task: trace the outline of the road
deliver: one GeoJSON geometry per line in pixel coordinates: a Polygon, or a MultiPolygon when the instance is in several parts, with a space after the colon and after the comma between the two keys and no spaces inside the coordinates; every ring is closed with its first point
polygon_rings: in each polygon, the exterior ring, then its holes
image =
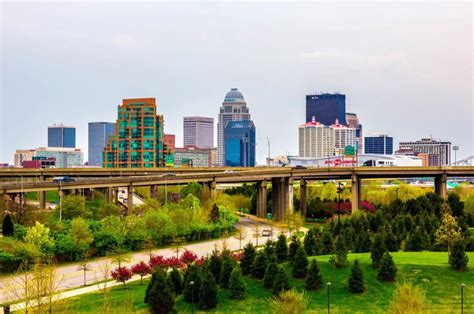
{"type": "MultiPolygon", "coordinates": [[[[241,218],[235,227],[242,229],[245,236],[241,243],[235,236],[224,239],[219,239],[185,245],[185,248],[194,252],[199,256],[204,256],[212,253],[215,248],[221,249],[224,242],[230,250],[238,250],[241,244],[243,246],[251,240],[254,245],[258,242],[260,246],[270,237],[262,237],[261,233],[263,229],[271,229],[272,226],[258,221],[259,229],[259,236],[255,237],[256,222],[247,218],[241,218]]],[[[71,264],[57,268],[58,275],[62,278],[58,290],[77,288],[83,287],[83,271],[78,270],[80,263],[71,264]]],[[[110,258],[103,258],[87,263],[91,269],[87,274],[87,284],[90,285],[94,283],[105,279],[103,269],[112,263],[110,258]]],[[[14,276],[0,278],[0,304],[11,299],[11,294],[6,287],[16,285],[20,282],[18,277],[14,276]]],[[[135,264],[140,261],[148,261],[150,252],[131,253],[129,262],[122,264],[128,266],[135,264]]],[[[164,248],[162,249],[153,250],[153,254],[161,255],[165,257],[170,257],[176,254],[176,251],[171,248],[164,248]]],[[[274,230],[272,238],[276,239],[277,229],[272,229],[274,230]]],[[[115,267],[115,265],[108,267],[115,267]]]]}

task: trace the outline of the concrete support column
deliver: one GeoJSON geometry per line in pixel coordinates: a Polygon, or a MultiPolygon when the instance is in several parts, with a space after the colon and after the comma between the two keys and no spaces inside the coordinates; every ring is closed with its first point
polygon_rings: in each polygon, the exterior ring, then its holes
{"type": "Polygon", "coordinates": [[[107,203],[112,203],[113,199],[113,189],[112,187],[109,187],[105,188],[105,198],[107,203]]]}
{"type": "Polygon", "coordinates": [[[114,204],[118,204],[119,189],[116,187],[114,188],[113,189],[113,202],[114,204]]]}
{"type": "Polygon", "coordinates": [[[307,212],[307,206],[308,208],[307,199],[307,183],[305,179],[301,179],[300,182],[300,211],[303,218],[306,218],[307,212]]]}
{"type": "Polygon", "coordinates": [[[446,174],[441,174],[443,175],[437,176],[435,178],[435,192],[440,198],[445,199],[446,199],[447,195],[447,178],[446,174]]]}
{"type": "Polygon", "coordinates": [[[289,178],[276,178],[272,180],[272,205],[273,215],[277,221],[283,220],[286,210],[292,211],[293,207],[292,205],[293,201],[293,185],[292,187],[293,180],[289,178]]]}
{"type": "Polygon", "coordinates": [[[351,212],[353,213],[357,212],[360,208],[361,203],[360,198],[360,180],[357,175],[353,174],[352,177],[352,188],[351,186],[352,191],[351,212]]]}
{"type": "Polygon", "coordinates": [[[150,187],[150,196],[152,199],[156,199],[158,196],[158,185],[153,185],[151,186],[150,187]]]}
{"type": "Polygon", "coordinates": [[[130,185],[127,189],[127,200],[128,198],[127,205],[127,214],[131,214],[133,210],[133,187],[130,185]]]}
{"type": "Polygon", "coordinates": [[[3,193],[3,209],[5,210],[9,210],[10,206],[10,204],[11,198],[9,194],[5,193],[3,193]]]}
{"type": "Polygon", "coordinates": [[[272,181],[272,213],[273,219],[278,220],[278,216],[279,200],[280,196],[279,189],[279,179],[277,178],[273,178],[272,181]]]}
{"type": "Polygon", "coordinates": [[[257,217],[261,218],[265,218],[267,210],[267,181],[261,181],[257,183],[257,206],[256,211],[257,217]]]}
{"type": "Polygon", "coordinates": [[[287,195],[286,202],[286,209],[291,212],[293,212],[294,208],[293,204],[294,202],[294,185],[293,187],[294,182],[293,178],[289,178],[285,180],[285,194],[287,195]]]}
{"type": "Polygon", "coordinates": [[[214,180],[210,182],[209,183],[210,199],[214,201],[216,198],[216,181],[214,180]]]}
{"type": "Polygon", "coordinates": [[[40,191],[38,192],[39,208],[41,209],[45,209],[46,207],[46,192],[44,191],[40,191]]]}

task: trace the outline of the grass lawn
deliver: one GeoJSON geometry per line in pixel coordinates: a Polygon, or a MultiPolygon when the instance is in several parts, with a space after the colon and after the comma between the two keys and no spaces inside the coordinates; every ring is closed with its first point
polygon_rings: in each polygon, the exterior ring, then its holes
{"type": "MultiPolygon", "coordinates": [[[[467,286],[464,291],[465,313],[472,313],[474,309],[474,265],[466,272],[456,272],[450,269],[447,260],[447,252],[400,252],[392,254],[399,271],[398,276],[399,281],[408,281],[421,286],[426,292],[427,298],[430,302],[430,308],[433,313],[456,313],[460,311],[460,284],[464,282],[467,286]]],[[[328,262],[329,256],[317,256],[324,282],[330,281],[332,285],[330,290],[331,308],[336,313],[385,313],[395,287],[395,283],[382,283],[377,280],[375,273],[370,266],[370,253],[350,254],[347,266],[340,269],[333,268],[328,262]],[[356,258],[360,259],[363,269],[366,283],[368,287],[367,291],[359,295],[349,293],[347,287],[347,279],[349,275],[351,262],[356,258]]],[[[230,300],[228,291],[219,290],[219,305],[211,312],[242,313],[270,313],[267,302],[271,296],[271,292],[263,288],[261,282],[253,279],[245,278],[247,291],[247,297],[241,301],[230,300]]],[[[143,302],[144,292],[147,284],[140,285],[138,281],[128,284],[125,290],[121,287],[117,287],[111,290],[109,298],[111,307],[117,313],[133,308],[133,311],[147,313],[147,307],[143,302]]],[[[93,293],[69,299],[67,303],[69,310],[75,313],[91,313],[99,311],[102,307],[102,296],[97,293],[93,293]]],[[[317,312],[327,311],[327,289],[315,292],[307,292],[310,302],[309,308],[317,312]]],[[[191,305],[184,302],[179,296],[176,300],[176,310],[180,313],[191,312],[191,305]]],[[[304,281],[291,279],[291,285],[299,290],[304,290],[304,281]]],[[[474,253],[470,252],[469,257],[472,265],[474,261],[474,253]]],[[[292,269],[286,265],[289,274],[292,269]]]]}

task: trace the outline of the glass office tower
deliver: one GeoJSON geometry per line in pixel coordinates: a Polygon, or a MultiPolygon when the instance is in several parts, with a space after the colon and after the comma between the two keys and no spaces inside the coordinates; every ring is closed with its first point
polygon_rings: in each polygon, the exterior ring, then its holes
{"type": "Polygon", "coordinates": [[[226,126],[224,131],[225,151],[226,160],[225,165],[228,166],[232,166],[251,167],[255,166],[255,126],[252,120],[241,120],[239,121],[229,121],[226,126]]]}
{"type": "Polygon", "coordinates": [[[48,147],[58,147],[71,148],[75,148],[76,144],[76,131],[75,127],[64,126],[63,124],[56,125],[56,124],[48,127],[48,147]]]}
{"type": "Polygon", "coordinates": [[[90,122],[88,125],[88,166],[102,166],[103,162],[103,148],[107,145],[109,136],[113,136],[115,133],[115,123],[105,122],[90,122]]]}

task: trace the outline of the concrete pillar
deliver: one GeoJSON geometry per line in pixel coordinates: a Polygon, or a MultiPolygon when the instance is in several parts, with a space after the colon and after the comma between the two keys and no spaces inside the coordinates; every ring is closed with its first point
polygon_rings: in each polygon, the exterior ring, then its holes
{"type": "Polygon", "coordinates": [[[267,181],[261,181],[257,183],[257,206],[256,211],[257,217],[261,218],[265,218],[267,210],[267,181]]]}
{"type": "Polygon", "coordinates": [[[283,219],[287,210],[292,211],[293,207],[293,179],[289,178],[276,178],[272,180],[272,209],[275,220],[279,221],[283,219]]]}
{"type": "Polygon", "coordinates": [[[158,185],[153,185],[151,186],[150,187],[150,196],[152,199],[156,199],[158,196],[158,185]]]}
{"type": "Polygon", "coordinates": [[[294,208],[293,204],[294,202],[294,188],[293,184],[294,182],[293,178],[287,178],[285,181],[285,195],[287,195],[286,202],[286,209],[290,211],[291,212],[293,212],[294,208]]]}
{"type": "Polygon", "coordinates": [[[279,197],[280,199],[279,184],[279,179],[277,178],[273,178],[272,181],[272,213],[273,219],[278,220],[278,210],[280,202],[279,197]]]}
{"type": "Polygon", "coordinates": [[[216,181],[214,180],[210,182],[209,183],[210,199],[214,201],[216,198],[216,181]]]}
{"type": "Polygon", "coordinates": [[[447,178],[446,174],[441,174],[443,175],[437,176],[435,178],[435,192],[440,198],[445,199],[446,199],[447,195],[447,188],[446,181],[447,183],[447,178]]]}
{"type": "Polygon", "coordinates": [[[45,209],[46,207],[46,192],[44,191],[40,191],[38,192],[39,208],[41,209],[45,209]]]}
{"type": "Polygon", "coordinates": [[[114,188],[113,189],[113,202],[114,204],[118,204],[119,189],[116,187],[114,188]]]}
{"type": "Polygon", "coordinates": [[[357,175],[353,174],[352,177],[352,188],[351,186],[352,191],[351,212],[354,213],[359,210],[361,206],[360,195],[360,180],[357,175]]]}
{"type": "Polygon", "coordinates": [[[307,183],[305,179],[301,179],[300,182],[300,211],[303,218],[306,218],[307,212],[307,206],[307,183]]]}
{"type": "Polygon", "coordinates": [[[105,198],[107,203],[112,203],[113,199],[113,189],[112,187],[109,187],[105,188],[105,198]]]}
{"type": "Polygon", "coordinates": [[[127,200],[128,198],[127,205],[127,214],[129,214],[130,215],[133,211],[133,187],[130,185],[127,189],[127,200]]]}
{"type": "Polygon", "coordinates": [[[3,209],[5,210],[9,210],[10,206],[10,204],[11,198],[9,194],[5,193],[3,193],[3,209]]]}

